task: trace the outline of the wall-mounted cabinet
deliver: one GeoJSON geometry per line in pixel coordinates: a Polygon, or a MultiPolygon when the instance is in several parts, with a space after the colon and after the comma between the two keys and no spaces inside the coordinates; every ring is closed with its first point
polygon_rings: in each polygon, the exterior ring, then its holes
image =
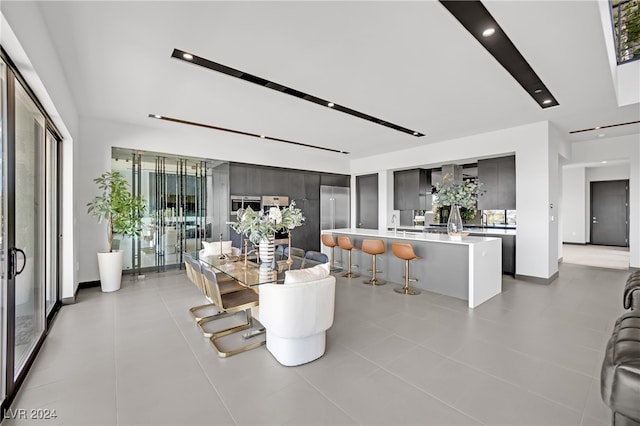
{"type": "Polygon", "coordinates": [[[394,209],[403,211],[412,210],[430,210],[432,207],[431,184],[431,175],[430,170],[424,169],[413,169],[409,170],[394,171],[394,209]]]}
{"type": "Polygon", "coordinates": [[[478,198],[478,209],[483,210],[516,210],[516,181],[515,156],[508,156],[483,160],[478,160],[478,181],[482,183],[481,192],[478,198]]]}

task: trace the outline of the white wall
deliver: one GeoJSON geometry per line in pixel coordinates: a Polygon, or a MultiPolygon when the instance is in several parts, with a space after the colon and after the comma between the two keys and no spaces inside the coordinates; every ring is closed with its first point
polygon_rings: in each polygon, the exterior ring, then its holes
{"type": "Polygon", "coordinates": [[[586,228],[586,218],[585,213],[587,209],[585,185],[586,179],[586,167],[563,167],[563,183],[562,187],[563,201],[562,225],[564,242],[583,244],[587,243],[586,228]]]}
{"type": "MultiPolygon", "coordinates": [[[[640,138],[636,135],[629,135],[604,140],[598,139],[573,144],[571,162],[577,164],[591,164],[606,161],[610,163],[622,162],[628,162],[628,169],[630,209],[629,240],[630,267],[640,268],[640,138]]],[[[590,172],[591,178],[598,177],[616,178],[622,176],[621,169],[604,170],[590,172]]],[[[588,193],[587,177],[585,173],[585,194],[588,193]]],[[[590,227],[587,221],[586,228],[590,227]]],[[[587,197],[587,210],[589,201],[587,197]]],[[[587,216],[585,212],[585,221],[587,216]]],[[[589,237],[587,233],[587,242],[589,237]]]]}
{"type": "Polygon", "coordinates": [[[51,41],[39,9],[34,2],[1,2],[2,11],[0,23],[0,42],[62,135],[62,155],[60,159],[63,166],[60,172],[62,190],[60,194],[63,213],[61,222],[60,287],[62,300],[70,300],[74,297],[78,282],[76,273],[77,269],[77,248],[75,230],[75,204],[73,180],[75,155],[74,151],[75,139],[78,134],[78,116],[75,104],[54,47],[51,41]]]}
{"type": "Polygon", "coordinates": [[[556,134],[552,133],[553,145],[550,151],[550,129],[547,121],[532,124],[441,142],[423,145],[419,147],[355,160],[351,161],[351,174],[355,175],[404,168],[438,166],[452,162],[463,162],[481,158],[487,158],[515,153],[516,157],[516,199],[518,214],[518,223],[516,261],[517,274],[547,279],[557,272],[557,220],[551,224],[549,205],[557,199],[557,194],[550,195],[550,188],[559,184],[557,157],[563,145],[556,134]],[[549,167],[554,167],[555,172],[550,173],[549,167]],[[552,153],[556,160],[549,160],[552,153]]]}

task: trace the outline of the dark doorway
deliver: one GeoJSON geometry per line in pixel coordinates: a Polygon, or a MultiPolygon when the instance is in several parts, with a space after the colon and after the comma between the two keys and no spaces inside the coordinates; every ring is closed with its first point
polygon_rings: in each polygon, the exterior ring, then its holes
{"type": "Polygon", "coordinates": [[[590,242],[595,245],[628,246],[628,221],[629,217],[628,198],[628,180],[616,180],[614,181],[607,181],[591,182],[591,223],[590,242]]]}
{"type": "Polygon", "coordinates": [[[357,228],[378,229],[378,175],[376,174],[356,176],[357,204],[356,208],[357,214],[357,228]]]}

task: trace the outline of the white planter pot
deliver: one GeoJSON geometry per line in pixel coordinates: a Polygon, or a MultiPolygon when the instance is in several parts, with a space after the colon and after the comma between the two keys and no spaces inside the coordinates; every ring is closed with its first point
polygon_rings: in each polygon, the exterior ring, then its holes
{"type": "Polygon", "coordinates": [[[123,251],[115,251],[113,252],[101,252],[97,253],[98,259],[101,288],[103,292],[111,292],[119,290],[121,286],[123,255],[123,251]]]}

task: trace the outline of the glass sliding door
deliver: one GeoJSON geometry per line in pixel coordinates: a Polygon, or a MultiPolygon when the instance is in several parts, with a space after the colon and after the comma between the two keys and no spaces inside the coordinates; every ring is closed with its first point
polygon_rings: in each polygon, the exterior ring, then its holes
{"type": "Polygon", "coordinates": [[[9,406],[44,340],[46,329],[60,306],[58,283],[58,224],[59,212],[58,151],[61,139],[55,127],[4,51],[0,50],[0,176],[0,323],[1,343],[0,359],[2,371],[0,395],[3,410],[9,406]]]}
{"type": "Polygon", "coordinates": [[[50,315],[59,299],[58,282],[58,184],[57,168],[58,160],[58,141],[51,131],[47,130],[46,134],[45,153],[45,166],[46,172],[45,185],[46,189],[45,194],[45,258],[45,298],[46,316],[50,315]]]}
{"type": "Polygon", "coordinates": [[[14,240],[11,254],[14,260],[15,315],[14,320],[14,378],[19,375],[45,329],[44,300],[44,289],[45,265],[44,258],[45,240],[44,217],[45,210],[44,193],[44,164],[45,130],[44,117],[22,86],[16,80],[15,87],[15,121],[14,174],[15,194],[13,210],[14,224],[14,240]]]}
{"type": "Polygon", "coordinates": [[[1,387],[0,392],[0,401],[5,401],[7,387],[6,385],[7,349],[7,271],[6,257],[7,249],[6,243],[7,241],[6,234],[5,217],[4,213],[6,209],[5,182],[6,184],[5,151],[6,148],[4,135],[6,134],[6,66],[4,61],[0,58],[0,274],[1,278],[0,283],[0,335],[2,340],[0,340],[0,352],[1,372],[0,383],[1,387]]]}

